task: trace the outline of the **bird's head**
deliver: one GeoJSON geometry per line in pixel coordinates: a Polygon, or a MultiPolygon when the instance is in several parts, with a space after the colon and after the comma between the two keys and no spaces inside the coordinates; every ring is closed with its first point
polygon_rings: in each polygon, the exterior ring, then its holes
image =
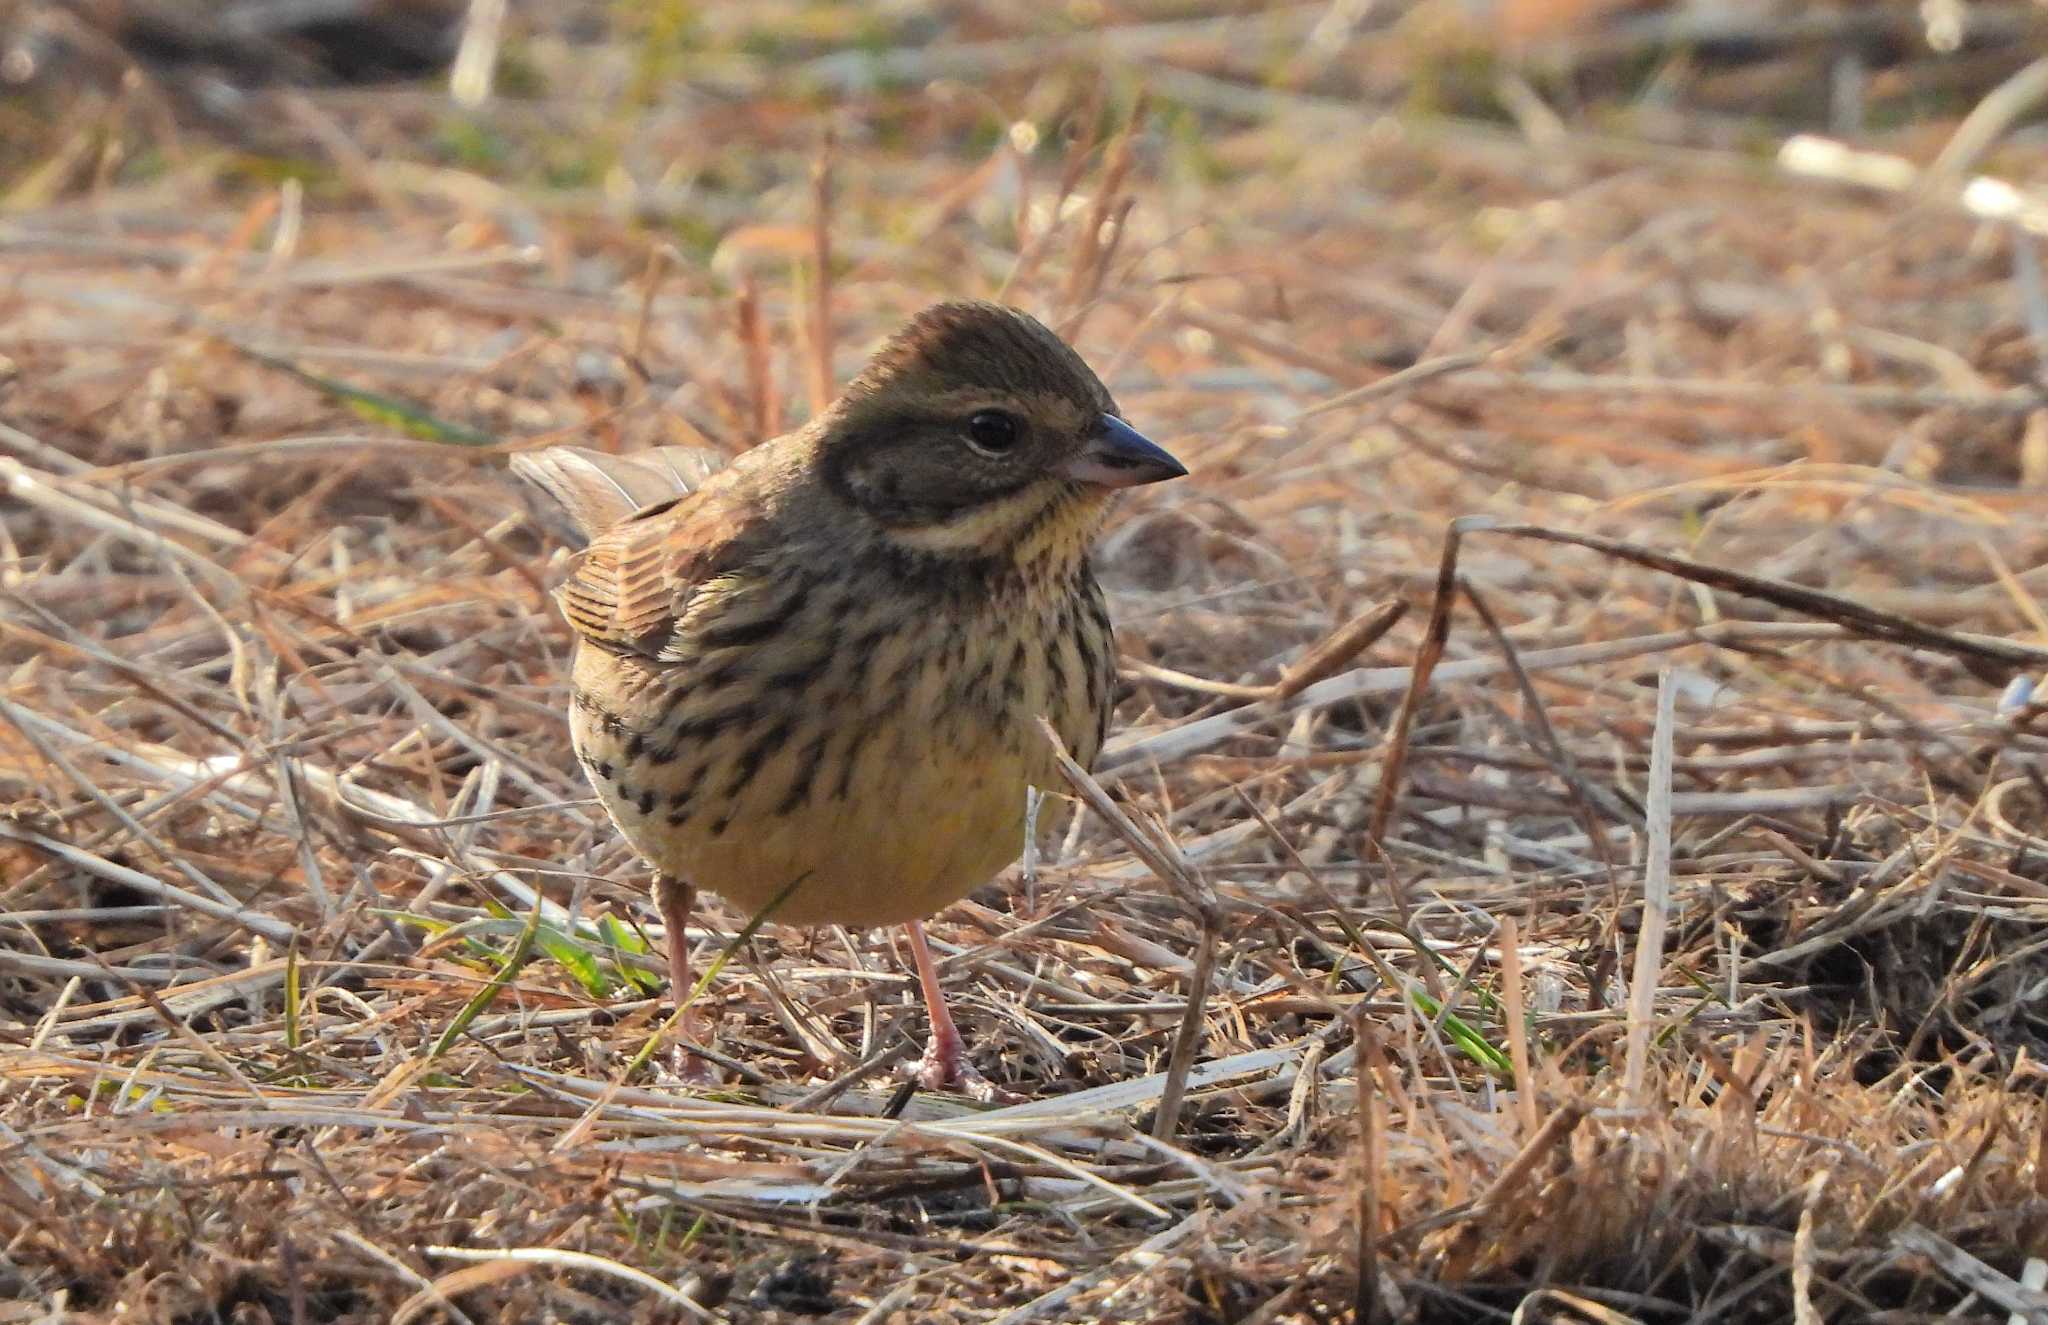
{"type": "Polygon", "coordinates": [[[1027,557],[1061,548],[1084,548],[1113,490],[1183,476],[1181,463],[1124,422],[1107,389],[1076,353],[1048,328],[1025,313],[985,302],[952,302],[926,309],[889,340],[820,422],[819,459],[828,487],[897,545],[938,555],[1027,557]]]}

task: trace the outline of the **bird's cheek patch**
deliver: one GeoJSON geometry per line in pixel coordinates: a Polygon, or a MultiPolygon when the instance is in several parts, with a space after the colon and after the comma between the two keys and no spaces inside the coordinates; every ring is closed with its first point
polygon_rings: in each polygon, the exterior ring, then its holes
{"type": "Polygon", "coordinates": [[[1039,517],[1045,503],[1021,499],[1016,492],[997,494],[1009,500],[989,500],[921,525],[890,529],[888,538],[898,546],[924,553],[952,555],[1000,555],[1014,543],[1018,535],[1039,517]]]}

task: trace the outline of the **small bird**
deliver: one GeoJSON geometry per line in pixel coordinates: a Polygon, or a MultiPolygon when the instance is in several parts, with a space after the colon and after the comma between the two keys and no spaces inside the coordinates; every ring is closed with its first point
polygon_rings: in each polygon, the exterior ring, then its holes
{"type": "Polygon", "coordinates": [[[683,447],[619,457],[564,446],[515,455],[513,469],[556,499],[591,540],[556,596],[576,638],[569,717],[575,751],[615,825],[653,868],[676,997],[690,988],[686,926],[697,887],[713,889],[752,914],[787,892],[772,919],[789,924],[905,925],[933,1027],[918,1075],[932,1089],[959,1083],[986,1093],[947,1008],[920,921],[986,882],[1022,852],[1027,789],[1061,785],[1040,716],[1084,767],[1101,749],[1111,712],[1116,667],[1110,619],[1087,556],[1114,490],[1184,476],[1185,467],[1126,423],[1107,389],[1068,344],[1030,315],[992,303],[948,302],[925,309],[889,340],[831,406],[798,430],[759,445],[701,479],[683,447]]]}

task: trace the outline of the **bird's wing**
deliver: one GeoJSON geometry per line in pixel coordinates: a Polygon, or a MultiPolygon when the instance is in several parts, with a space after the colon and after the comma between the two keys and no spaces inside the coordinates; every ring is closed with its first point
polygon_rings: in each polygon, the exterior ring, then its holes
{"type": "Polygon", "coordinates": [[[687,447],[660,447],[620,456],[576,447],[558,446],[515,454],[510,460],[513,472],[550,496],[568,515],[584,540],[592,539],[646,508],[674,500],[701,487],[723,462],[716,453],[687,447]]]}
{"type": "Polygon", "coordinates": [[[747,562],[758,539],[749,537],[767,523],[770,512],[744,471],[730,469],[719,472],[693,491],[647,505],[592,539],[556,596],[571,626],[583,638],[610,651],[660,658],[688,608],[706,583],[747,562]]]}

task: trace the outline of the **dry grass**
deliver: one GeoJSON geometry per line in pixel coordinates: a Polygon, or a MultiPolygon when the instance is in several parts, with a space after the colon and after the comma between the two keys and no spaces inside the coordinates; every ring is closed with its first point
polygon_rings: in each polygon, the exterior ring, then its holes
{"type": "MultiPolygon", "coordinates": [[[[470,114],[427,88],[255,92],[233,135],[183,118],[180,74],[33,84],[8,103],[0,423],[0,1289],[0,1320],[216,1322],[753,1320],[1630,1321],[2048,1320],[2021,1280],[2048,1248],[2048,736],[1998,689],[2048,642],[2048,303],[2018,230],[1973,219],[1948,199],[1857,190],[1770,165],[1830,71],[1828,33],[1719,64],[1666,55],[1640,105],[1610,86],[1643,51],[1586,38],[1582,74],[1514,80],[1423,20],[1348,30],[1321,5],[1226,21],[1124,11],[1106,54],[1003,24],[992,5],[891,25],[836,8],[694,19],[663,6],[600,50],[514,26],[516,89],[470,114]],[[1035,876],[1010,872],[933,926],[979,1064],[1024,1102],[986,1110],[897,1088],[921,1015],[891,935],[764,930],[709,990],[730,1086],[686,1090],[644,1046],[661,1024],[643,873],[586,796],[562,724],[566,632],[543,596],[564,552],[502,471],[505,451],[550,440],[738,448],[809,409],[905,313],[948,293],[1005,296],[1069,328],[1133,417],[1196,472],[1124,506],[1102,549],[1127,664],[1120,734],[1097,770],[1111,814],[1049,805],[1035,876]],[[1780,582],[1779,601],[1498,529],[1463,532],[1453,582],[1436,569],[1454,517],[1595,534],[1780,582]],[[1348,626],[1392,598],[1415,606],[1378,640],[1348,626]],[[1797,590],[1844,594],[1876,615],[1851,620],[1797,590]],[[1472,94],[1522,129],[1459,116],[1472,94]]],[[[1863,143],[1929,161],[1961,114],[2024,62],[2010,47],[1908,57],[1869,76],[1869,112],[1923,111],[1863,143]]],[[[2004,124],[1974,167],[2022,184],[2048,168],[2042,128],[2004,124]]],[[[1917,23],[1911,5],[1847,10],[1846,26],[1917,23]]]]}

